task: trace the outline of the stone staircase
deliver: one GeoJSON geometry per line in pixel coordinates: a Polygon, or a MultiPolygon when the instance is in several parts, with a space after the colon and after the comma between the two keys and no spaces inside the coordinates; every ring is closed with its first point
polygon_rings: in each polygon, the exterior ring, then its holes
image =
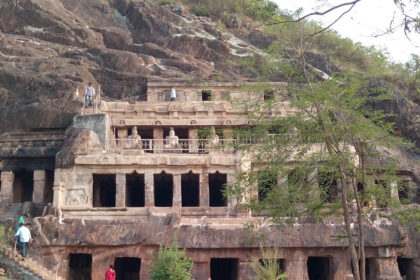
{"type": "Polygon", "coordinates": [[[16,218],[22,215],[23,209],[23,203],[13,203],[9,205],[4,209],[4,212],[2,216],[3,219],[14,218],[16,218]]]}
{"type": "Polygon", "coordinates": [[[7,257],[13,261],[18,265],[24,268],[41,279],[46,280],[66,280],[56,275],[56,271],[51,271],[47,269],[39,263],[34,259],[28,256],[25,260],[23,260],[19,253],[13,250],[15,249],[11,248],[4,248],[6,253],[6,257],[7,257]]]}

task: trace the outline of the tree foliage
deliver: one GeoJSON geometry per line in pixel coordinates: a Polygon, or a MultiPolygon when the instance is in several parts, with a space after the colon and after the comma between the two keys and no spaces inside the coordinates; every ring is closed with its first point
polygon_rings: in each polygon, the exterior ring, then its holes
{"type": "Polygon", "coordinates": [[[193,266],[192,262],[190,258],[185,257],[185,250],[181,250],[179,249],[176,241],[176,237],[174,237],[172,244],[167,248],[161,246],[158,252],[158,256],[153,258],[152,260],[150,280],[187,280],[192,279],[191,270],[193,266]]]}

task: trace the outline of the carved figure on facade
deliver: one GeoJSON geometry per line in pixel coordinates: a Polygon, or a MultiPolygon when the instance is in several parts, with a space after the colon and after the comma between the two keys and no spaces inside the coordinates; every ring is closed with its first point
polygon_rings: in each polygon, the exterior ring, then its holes
{"type": "Polygon", "coordinates": [[[219,145],[219,136],[218,136],[214,127],[211,127],[210,129],[210,133],[208,137],[209,143],[209,148],[214,148],[219,145]]]}
{"type": "Polygon", "coordinates": [[[126,149],[141,149],[142,147],[141,137],[142,136],[138,135],[138,131],[136,126],[135,125],[132,129],[132,132],[130,136],[128,136],[128,140],[125,146],[126,149]]]}
{"type": "Polygon", "coordinates": [[[165,143],[164,148],[169,150],[170,151],[176,152],[181,151],[181,145],[179,144],[179,140],[178,136],[175,135],[175,132],[173,127],[170,127],[169,135],[165,137],[165,143]]]}
{"type": "Polygon", "coordinates": [[[66,198],[65,202],[66,206],[87,206],[88,202],[88,196],[87,191],[85,187],[79,187],[77,188],[67,189],[66,198]]]}

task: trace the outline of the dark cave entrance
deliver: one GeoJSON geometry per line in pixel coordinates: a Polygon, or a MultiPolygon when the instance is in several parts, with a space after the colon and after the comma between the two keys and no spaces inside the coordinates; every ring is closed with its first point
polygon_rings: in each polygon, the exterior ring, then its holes
{"type": "Polygon", "coordinates": [[[145,191],[144,174],[141,174],[133,173],[131,174],[126,174],[126,206],[129,207],[144,207],[145,205],[145,191]]]}
{"type": "Polygon", "coordinates": [[[120,258],[116,258],[115,261],[116,280],[139,280],[140,278],[141,260],[140,258],[128,257],[122,257],[120,258]]]}
{"type": "Polygon", "coordinates": [[[189,172],[189,173],[181,175],[181,185],[182,203],[182,207],[198,207],[199,205],[199,174],[195,174],[191,172],[189,172]]]}
{"type": "Polygon", "coordinates": [[[69,255],[69,268],[68,279],[71,280],[91,280],[92,266],[92,255],[90,254],[83,254],[73,253],[69,255]]]}
{"type": "Polygon", "coordinates": [[[397,261],[399,270],[401,277],[403,277],[404,280],[414,280],[414,268],[413,259],[407,258],[397,258],[397,261]]]}
{"type": "Polygon", "coordinates": [[[209,174],[209,186],[210,206],[213,207],[223,207],[227,206],[227,201],[223,195],[223,188],[224,186],[227,182],[227,174],[222,174],[218,172],[217,172],[213,174],[209,174]]]}
{"type": "Polygon", "coordinates": [[[159,174],[154,174],[154,188],[155,206],[158,207],[172,207],[173,195],[173,178],[172,174],[167,174],[163,172],[159,174]]]}
{"type": "Polygon", "coordinates": [[[116,189],[116,178],[115,174],[93,174],[93,207],[115,207],[116,189]]]}
{"type": "Polygon", "coordinates": [[[33,199],[34,183],[34,172],[32,171],[23,170],[21,171],[14,172],[13,191],[13,202],[16,203],[22,203],[28,201],[32,201],[33,199]]]}
{"type": "Polygon", "coordinates": [[[309,280],[330,280],[332,279],[331,262],[331,258],[327,257],[308,257],[307,263],[307,267],[309,280]]]}
{"type": "Polygon", "coordinates": [[[238,278],[238,259],[232,258],[212,258],[210,264],[210,268],[211,280],[237,280],[238,278]]]}

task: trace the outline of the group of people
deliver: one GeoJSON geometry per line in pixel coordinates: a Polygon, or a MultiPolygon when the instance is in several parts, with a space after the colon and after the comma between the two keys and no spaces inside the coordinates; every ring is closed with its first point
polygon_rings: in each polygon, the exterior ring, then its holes
{"type": "Polygon", "coordinates": [[[23,259],[25,259],[27,254],[28,245],[32,242],[32,238],[30,230],[31,225],[29,223],[25,223],[23,217],[19,217],[18,221],[18,225],[16,227],[16,233],[14,234],[14,238],[17,238],[17,247],[23,259]]]}

